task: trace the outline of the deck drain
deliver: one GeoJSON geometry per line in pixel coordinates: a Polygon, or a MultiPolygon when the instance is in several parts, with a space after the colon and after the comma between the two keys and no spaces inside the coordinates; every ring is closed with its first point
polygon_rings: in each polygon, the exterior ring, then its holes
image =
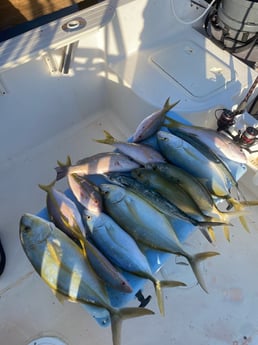
{"type": "Polygon", "coordinates": [[[55,337],[40,337],[42,338],[35,339],[28,344],[29,345],[67,345],[66,343],[59,339],[55,337]]]}

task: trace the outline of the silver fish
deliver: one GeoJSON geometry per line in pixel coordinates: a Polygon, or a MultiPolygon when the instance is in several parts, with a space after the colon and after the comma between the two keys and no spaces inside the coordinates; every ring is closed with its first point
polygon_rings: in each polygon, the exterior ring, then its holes
{"type": "Polygon", "coordinates": [[[152,169],[160,173],[167,179],[173,183],[180,185],[195,201],[200,209],[203,213],[209,216],[217,216],[225,221],[228,213],[222,212],[219,210],[210,193],[206,187],[196,178],[183,169],[173,164],[165,163],[151,163],[144,166],[148,169],[152,169]]]}
{"type": "MultiPolygon", "coordinates": [[[[130,190],[150,203],[161,212],[173,219],[177,218],[187,222],[189,222],[195,226],[208,226],[212,225],[212,222],[199,221],[194,218],[190,217],[189,215],[165,198],[162,195],[152,188],[143,183],[138,182],[137,180],[131,177],[123,175],[117,175],[113,174],[108,176],[108,180],[112,183],[115,183],[130,190]]],[[[150,165],[150,167],[156,166],[155,162],[154,164],[147,165],[147,169],[150,165]]],[[[167,163],[159,163],[162,165],[167,163]]]]}
{"type": "Polygon", "coordinates": [[[202,261],[212,256],[220,254],[216,252],[206,252],[193,255],[186,252],[179,241],[175,232],[167,217],[160,212],[143,199],[139,197],[134,193],[116,185],[108,184],[101,184],[100,188],[103,192],[104,202],[107,212],[119,225],[133,237],[136,241],[154,249],[178,255],[182,255],[188,260],[197,279],[201,287],[206,291],[207,291],[205,284],[200,271],[199,264],[202,261]]]}
{"type": "Polygon", "coordinates": [[[111,172],[122,172],[129,171],[134,168],[139,167],[139,164],[130,158],[125,155],[121,153],[115,152],[102,152],[104,153],[99,153],[89,157],[83,159],[78,161],[75,165],[65,166],[59,166],[55,168],[57,175],[55,180],[60,180],[68,174],[72,174],[75,173],[79,175],[83,175],[100,174],[111,172]]]}
{"type": "Polygon", "coordinates": [[[98,187],[85,176],[81,176],[77,174],[68,174],[67,176],[69,187],[79,203],[86,208],[96,213],[98,213],[102,211],[102,197],[98,188],[98,187]]]}
{"type": "MultiPolygon", "coordinates": [[[[236,213],[223,218],[229,222],[230,217],[238,216],[245,230],[249,231],[244,215],[246,212],[243,205],[231,196],[231,190],[234,182],[225,169],[221,168],[221,164],[217,164],[216,162],[210,160],[199,152],[197,149],[186,141],[170,133],[163,131],[159,131],[157,134],[157,139],[162,152],[169,162],[183,169],[196,178],[208,189],[211,194],[217,197],[226,199],[231,204],[235,207],[236,213]]],[[[224,229],[225,236],[229,241],[229,229],[225,226],[224,229]]],[[[235,185],[237,191],[239,190],[237,185],[235,185]]]]}
{"type": "Polygon", "coordinates": [[[39,187],[47,193],[46,200],[47,209],[50,220],[54,222],[57,227],[62,229],[68,236],[77,242],[81,237],[86,238],[86,233],[85,228],[82,222],[81,216],[77,207],[75,203],[64,193],[60,191],[55,188],[55,180],[48,185],[44,185],[40,184],[39,187]]]}
{"type": "Polygon", "coordinates": [[[209,160],[208,158],[203,155],[193,146],[184,140],[171,133],[160,131],[157,134],[158,143],[161,151],[168,161],[183,169],[195,177],[201,180],[201,181],[208,189],[212,194],[221,197],[229,195],[232,187],[231,179],[221,167],[221,165],[209,160]]]}
{"type": "Polygon", "coordinates": [[[54,181],[51,184],[47,186],[39,185],[41,189],[45,190],[47,193],[47,205],[49,217],[57,227],[65,233],[82,248],[84,256],[88,258],[93,268],[99,277],[106,283],[115,289],[128,293],[133,291],[130,285],[123,276],[109,261],[97,248],[86,239],[86,232],[82,221],[80,212],[79,212],[75,203],[63,193],[54,188],[54,181]]]}
{"type": "Polygon", "coordinates": [[[179,184],[173,183],[164,177],[163,175],[156,171],[150,169],[142,168],[137,168],[132,171],[132,176],[141,182],[152,188],[159,193],[165,198],[175,205],[185,213],[195,220],[202,222],[208,222],[208,225],[221,225],[224,224],[215,218],[206,215],[202,212],[197,203],[186,190],[182,188],[179,184]]]}
{"type": "Polygon", "coordinates": [[[97,142],[114,146],[118,151],[130,157],[139,164],[144,165],[148,163],[161,162],[165,162],[165,160],[163,156],[156,150],[150,146],[148,145],[136,143],[126,142],[116,140],[109,132],[105,131],[104,130],[105,135],[105,139],[101,139],[95,140],[97,142]]]}
{"type": "Polygon", "coordinates": [[[193,146],[193,142],[201,144],[198,146],[203,154],[202,150],[206,150],[210,154],[214,153],[220,157],[229,159],[239,163],[245,164],[247,162],[246,157],[240,146],[239,146],[232,140],[222,133],[212,129],[208,128],[190,125],[183,124],[171,118],[166,117],[168,122],[166,125],[172,133],[180,137],[185,140],[192,140],[188,142],[190,142],[193,146]]]}
{"type": "Polygon", "coordinates": [[[91,232],[91,237],[98,247],[105,255],[113,263],[124,270],[145,279],[149,279],[153,283],[157,297],[159,309],[161,314],[164,315],[164,303],[162,291],[162,287],[168,287],[185,286],[185,284],[177,281],[159,280],[153,275],[147,259],[141,251],[134,239],[126,232],[110,217],[106,213],[101,213],[97,215],[85,209],[84,214],[84,218],[91,232]]]}
{"type": "Polygon", "coordinates": [[[169,104],[169,98],[168,98],[165,103],[162,109],[152,113],[145,118],[140,123],[137,127],[134,134],[133,133],[132,140],[134,142],[138,142],[148,138],[149,137],[155,133],[162,125],[164,121],[166,113],[179,103],[179,101],[176,102],[172,104],[169,104]]]}
{"type": "Polygon", "coordinates": [[[51,289],[66,297],[70,301],[77,302],[108,310],[110,314],[111,321],[113,345],[120,345],[121,341],[121,324],[124,319],[129,318],[154,314],[151,310],[143,308],[129,308],[115,309],[110,303],[106,289],[103,283],[99,280],[88,261],[84,257],[80,248],[52,223],[46,221],[39,217],[29,214],[25,214],[21,217],[19,231],[21,243],[24,251],[35,270],[51,289]]]}

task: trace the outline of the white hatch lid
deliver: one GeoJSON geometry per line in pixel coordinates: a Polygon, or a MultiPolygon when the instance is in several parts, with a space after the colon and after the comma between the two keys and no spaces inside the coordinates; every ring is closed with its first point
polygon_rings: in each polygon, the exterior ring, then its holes
{"type": "Polygon", "coordinates": [[[194,97],[201,98],[209,96],[222,89],[226,89],[229,83],[235,80],[235,75],[227,64],[225,63],[214,54],[190,40],[184,40],[180,42],[175,42],[151,56],[151,61],[164,73],[165,73],[194,97]]]}

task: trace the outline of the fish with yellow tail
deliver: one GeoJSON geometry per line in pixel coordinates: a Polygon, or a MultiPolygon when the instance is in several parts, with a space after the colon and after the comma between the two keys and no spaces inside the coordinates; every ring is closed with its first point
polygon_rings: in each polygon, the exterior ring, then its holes
{"type": "Polygon", "coordinates": [[[154,134],[157,130],[159,130],[163,123],[165,119],[165,117],[168,111],[169,111],[179,103],[179,101],[176,102],[172,104],[169,103],[169,98],[168,98],[165,103],[162,109],[159,110],[149,115],[142,120],[137,127],[132,137],[132,141],[135,142],[139,142],[148,138],[154,134]]]}
{"type": "Polygon", "coordinates": [[[194,200],[188,191],[183,188],[177,183],[172,182],[165,177],[157,171],[151,169],[143,168],[136,168],[131,173],[134,178],[148,187],[153,189],[164,197],[164,198],[177,207],[183,212],[189,216],[189,218],[194,219],[199,226],[198,228],[208,241],[212,243],[212,239],[209,234],[209,231],[207,231],[206,227],[216,226],[220,226],[226,224],[230,224],[224,221],[226,220],[221,220],[203,213],[199,206],[199,203],[194,200]]]}
{"type": "Polygon", "coordinates": [[[245,164],[247,160],[246,156],[240,146],[238,145],[232,140],[222,133],[210,128],[184,124],[170,117],[166,117],[166,121],[165,125],[172,133],[185,140],[197,148],[211,160],[216,160],[220,158],[224,158],[229,159],[238,163],[245,164]]]}
{"type": "Polygon", "coordinates": [[[220,168],[227,177],[233,187],[235,187],[238,194],[244,197],[239,188],[238,184],[225,161],[223,158],[236,162],[239,164],[246,164],[246,157],[239,146],[237,145],[231,140],[222,134],[214,130],[201,127],[194,126],[181,124],[181,123],[171,118],[167,118],[169,123],[165,125],[168,127],[170,132],[182,139],[190,144],[206,157],[206,158],[220,166],[220,168]]]}
{"type": "MultiPolygon", "coordinates": [[[[98,188],[96,184],[89,180],[88,176],[82,176],[75,173],[67,174],[68,184],[72,192],[79,204],[88,209],[96,213],[101,212],[102,208],[102,198],[98,188]]],[[[58,160],[57,162],[60,167],[64,167],[71,166],[72,164],[70,156],[68,156],[65,164],[58,160]]]]}
{"type": "MultiPolygon", "coordinates": [[[[215,239],[214,235],[212,231],[212,225],[214,225],[211,220],[207,222],[203,221],[199,221],[194,218],[190,216],[168,200],[155,190],[146,184],[142,183],[131,177],[120,174],[119,175],[111,174],[107,178],[111,183],[115,183],[132,191],[147,201],[153,206],[161,212],[173,220],[178,219],[188,222],[194,225],[202,228],[202,232],[209,242],[213,242],[215,239]]],[[[217,225],[222,225],[222,222],[218,222],[217,225]]],[[[157,164],[151,164],[146,166],[152,166],[157,164]]],[[[159,163],[163,165],[165,163],[159,163]]]]}
{"type": "Polygon", "coordinates": [[[20,240],[24,251],[35,270],[50,288],[63,296],[70,301],[92,306],[97,309],[106,310],[110,313],[113,345],[121,345],[121,329],[122,321],[126,319],[155,314],[151,310],[144,308],[115,308],[111,305],[106,288],[103,283],[99,280],[88,261],[84,257],[80,248],[66,235],[51,223],[39,217],[27,213],[21,216],[19,230],[20,240]]]}
{"type": "Polygon", "coordinates": [[[129,157],[121,153],[117,152],[104,152],[96,154],[87,157],[80,160],[75,164],[71,165],[60,165],[55,168],[56,172],[56,179],[57,181],[63,178],[69,174],[87,175],[108,173],[109,172],[124,172],[129,171],[134,168],[139,166],[139,164],[129,157]]]}
{"type": "Polygon", "coordinates": [[[82,237],[86,239],[86,231],[84,226],[78,209],[75,203],[66,195],[62,192],[55,188],[55,180],[47,185],[39,184],[39,188],[47,193],[46,198],[47,211],[49,216],[50,220],[54,222],[57,227],[62,229],[71,239],[78,243],[82,237]]]}
{"type": "Polygon", "coordinates": [[[101,143],[111,145],[115,147],[118,151],[130,157],[139,164],[144,165],[148,163],[161,162],[165,162],[164,158],[158,151],[151,147],[151,146],[139,143],[124,142],[116,139],[108,132],[104,131],[105,137],[106,135],[105,139],[95,139],[95,141],[101,143]]]}
{"type": "MultiPolygon", "coordinates": [[[[179,185],[193,198],[198,205],[201,211],[208,216],[214,216],[218,217],[221,222],[229,223],[231,219],[238,217],[242,217],[246,212],[240,207],[238,207],[239,202],[235,202],[233,198],[228,199],[229,202],[233,204],[238,211],[221,211],[217,206],[209,191],[201,181],[196,178],[183,169],[173,164],[165,163],[150,163],[144,167],[157,171],[170,181],[179,185]]],[[[224,230],[225,236],[229,241],[229,227],[224,223],[224,230]]]]}
{"type": "Polygon", "coordinates": [[[207,289],[201,273],[199,263],[208,258],[219,255],[218,252],[209,251],[192,255],[185,250],[179,240],[172,226],[165,215],[160,212],[149,203],[130,191],[117,185],[107,184],[101,184],[100,187],[103,193],[104,202],[107,213],[126,231],[139,243],[141,243],[151,248],[165,252],[174,254],[184,256],[190,264],[193,271],[201,287],[207,292],[207,289]]]}
{"type": "Polygon", "coordinates": [[[91,237],[97,246],[111,262],[125,271],[129,272],[139,277],[150,280],[154,286],[161,315],[165,314],[162,290],[163,287],[169,287],[186,286],[182,281],[159,280],[153,275],[147,259],[138,246],[135,240],[125,231],[110,217],[106,213],[101,213],[97,215],[85,209],[83,216],[85,221],[90,229],[91,237]]]}
{"type": "MultiPolygon", "coordinates": [[[[227,200],[229,204],[233,205],[236,211],[239,212],[239,218],[245,230],[249,231],[244,215],[248,213],[245,206],[253,206],[257,205],[257,201],[255,201],[248,203],[236,200],[231,196],[232,180],[228,173],[222,168],[221,170],[221,164],[210,160],[198,150],[188,142],[171,133],[164,131],[157,131],[157,137],[158,143],[161,151],[168,161],[184,170],[194,177],[198,179],[213,196],[227,200]]],[[[229,238],[229,229],[225,226],[225,235],[228,240],[229,238]]]]}
{"type": "Polygon", "coordinates": [[[73,194],[78,202],[84,207],[96,213],[98,213],[102,211],[102,197],[98,188],[98,187],[85,176],[81,176],[77,174],[68,174],[67,178],[69,186],[73,194]]]}
{"type": "Polygon", "coordinates": [[[128,282],[118,269],[91,243],[86,238],[86,231],[82,221],[81,215],[75,203],[67,196],[62,192],[58,191],[54,186],[54,181],[50,184],[45,186],[39,185],[41,189],[47,192],[47,208],[49,217],[57,227],[71,238],[75,243],[79,244],[85,257],[87,257],[90,263],[97,274],[106,284],[117,290],[128,293],[132,292],[132,288],[128,282]]]}

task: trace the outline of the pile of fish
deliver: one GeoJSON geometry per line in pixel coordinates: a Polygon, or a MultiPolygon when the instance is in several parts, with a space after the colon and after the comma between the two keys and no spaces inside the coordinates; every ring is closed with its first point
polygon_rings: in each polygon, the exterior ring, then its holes
{"type": "Polygon", "coordinates": [[[211,242],[215,240],[214,227],[222,227],[228,241],[230,237],[231,218],[238,217],[247,231],[248,227],[244,217],[248,206],[258,205],[257,201],[246,201],[240,190],[233,171],[244,169],[245,155],[237,145],[222,134],[210,129],[183,124],[169,117],[167,112],[178,103],[169,104],[169,98],[162,109],[146,117],[138,126],[135,132],[128,142],[116,140],[111,134],[105,131],[105,138],[95,141],[112,146],[114,150],[87,157],[73,165],[69,157],[65,165],[58,161],[56,180],[46,186],[39,185],[47,194],[46,200],[48,219],[27,213],[22,216],[20,222],[20,239],[24,250],[33,267],[53,291],[71,301],[87,304],[95,315],[108,314],[110,318],[114,345],[120,345],[122,319],[154,314],[150,309],[135,307],[115,307],[110,300],[109,291],[110,287],[119,294],[129,294],[135,291],[127,277],[136,277],[153,282],[160,314],[165,315],[162,287],[172,287],[185,286],[184,282],[157,279],[146,255],[146,249],[183,256],[189,264],[201,288],[207,292],[200,265],[203,260],[218,255],[215,251],[196,253],[189,253],[181,240],[184,236],[184,224],[189,224],[194,228],[200,229],[205,238],[211,242]],[[56,188],[56,182],[66,176],[69,187],[69,193],[60,191],[56,188]],[[222,210],[218,207],[222,199],[229,209],[222,210]]]}

